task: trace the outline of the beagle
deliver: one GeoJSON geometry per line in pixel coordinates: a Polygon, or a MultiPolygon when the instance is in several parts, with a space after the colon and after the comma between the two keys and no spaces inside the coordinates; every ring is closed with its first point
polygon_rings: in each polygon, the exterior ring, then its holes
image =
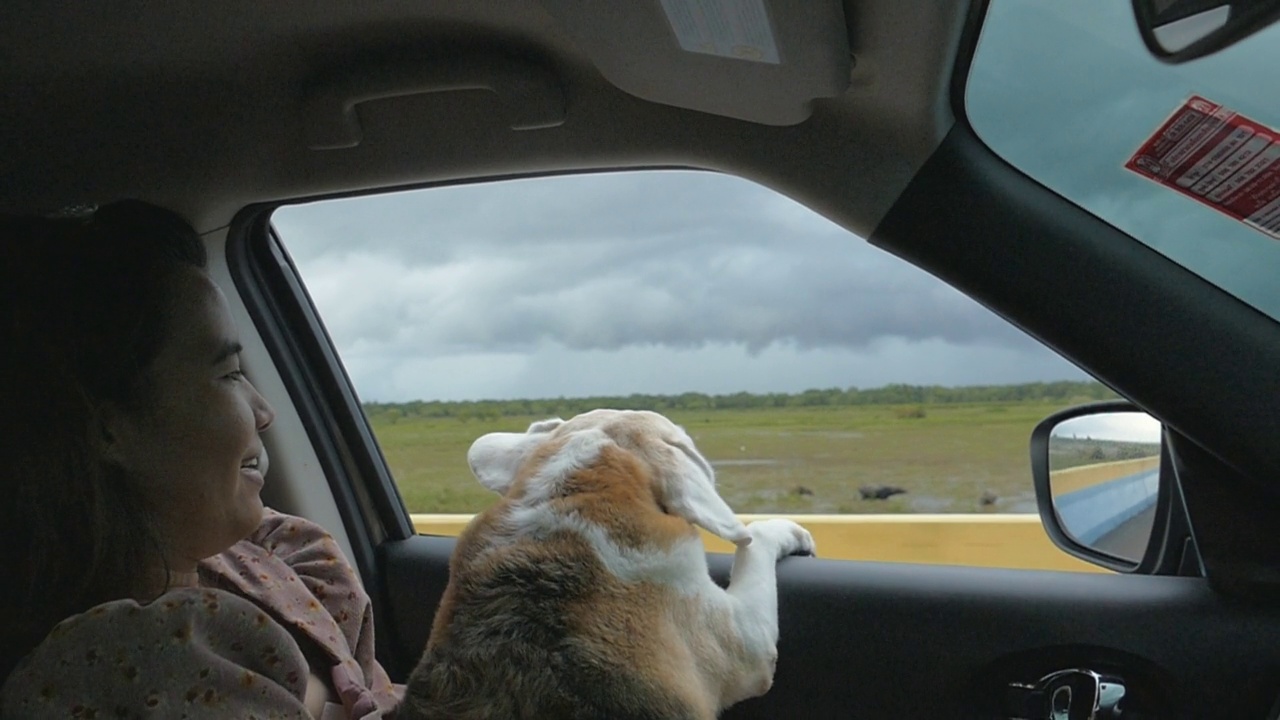
{"type": "Polygon", "coordinates": [[[813,537],[795,522],[775,518],[743,525],[716,492],[712,467],[696,449],[688,433],[660,414],[643,411],[595,410],[570,419],[535,422],[523,433],[491,433],[478,438],[467,453],[470,467],[481,484],[503,496],[494,506],[475,517],[461,535],[451,560],[449,583],[439,606],[425,652],[412,675],[397,719],[604,718],[619,720],[713,719],[733,703],[767,693],[773,681],[779,640],[775,562],[790,554],[814,554],[813,537]],[[710,577],[697,525],[737,545],[728,589],[722,589],[710,577]]]}

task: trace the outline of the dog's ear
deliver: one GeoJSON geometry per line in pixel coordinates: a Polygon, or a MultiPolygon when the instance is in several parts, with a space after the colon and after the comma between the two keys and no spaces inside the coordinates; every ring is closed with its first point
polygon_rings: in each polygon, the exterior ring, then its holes
{"type": "Polygon", "coordinates": [[[516,473],[529,452],[547,439],[547,435],[564,423],[559,417],[532,423],[525,433],[494,432],[480,437],[470,447],[467,457],[470,468],[477,479],[484,487],[500,494],[505,493],[515,479],[516,473]]]}
{"type": "Polygon", "coordinates": [[[738,546],[745,546],[751,542],[751,537],[745,526],[716,491],[713,470],[685,435],[681,433],[663,438],[671,462],[659,464],[660,482],[662,486],[660,501],[668,511],[738,546]]]}

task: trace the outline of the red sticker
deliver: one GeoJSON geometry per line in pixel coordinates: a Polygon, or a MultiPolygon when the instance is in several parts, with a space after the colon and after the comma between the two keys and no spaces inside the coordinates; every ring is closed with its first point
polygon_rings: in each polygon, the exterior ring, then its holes
{"type": "Polygon", "coordinates": [[[1198,96],[1193,96],[1172,114],[1124,166],[1130,170],[1226,214],[1276,239],[1280,239],[1280,132],[1198,96]]]}

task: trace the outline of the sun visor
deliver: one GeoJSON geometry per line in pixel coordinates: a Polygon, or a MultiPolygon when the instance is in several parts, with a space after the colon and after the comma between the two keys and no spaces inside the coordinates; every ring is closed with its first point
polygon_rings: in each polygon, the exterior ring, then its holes
{"type": "Polygon", "coordinates": [[[652,102],[776,126],[796,125],[811,116],[813,100],[838,96],[849,86],[851,62],[848,34],[841,0],[540,0],[582,51],[588,54],[604,77],[623,91],[652,102]]]}

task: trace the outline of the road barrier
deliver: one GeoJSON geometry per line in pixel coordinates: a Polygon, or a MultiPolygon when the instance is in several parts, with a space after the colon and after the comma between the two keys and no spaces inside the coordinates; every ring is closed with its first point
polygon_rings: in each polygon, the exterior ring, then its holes
{"type": "Polygon", "coordinates": [[[1050,484],[1054,495],[1054,504],[1062,524],[1078,541],[1086,545],[1094,545],[1106,535],[1153,506],[1157,499],[1159,470],[1159,455],[1145,458],[1100,463],[1052,471],[1050,484]]]}
{"type": "Polygon", "coordinates": [[[1101,538],[1156,504],[1159,484],[1159,471],[1153,469],[1110,480],[1062,495],[1055,496],[1054,504],[1062,524],[1077,540],[1086,545],[1095,545],[1101,538]]]}
{"type": "Polygon", "coordinates": [[[1055,495],[1063,495],[1108,481],[1149,470],[1159,469],[1159,456],[1153,456],[1147,458],[1099,463],[1051,471],[1051,486],[1055,495]]]}
{"type": "MultiPolygon", "coordinates": [[[[807,528],[814,536],[819,557],[850,560],[1092,572],[1107,571],[1069,556],[1052,544],[1036,514],[991,514],[810,515],[740,515],[744,522],[773,517],[787,517],[807,528]]],[[[473,516],[465,515],[413,514],[414,527],[422,534],[457,536],[473,516]]],[[[704,532],[703,540],[709,552],[732,552],[732,544],[704,532]]]]}

